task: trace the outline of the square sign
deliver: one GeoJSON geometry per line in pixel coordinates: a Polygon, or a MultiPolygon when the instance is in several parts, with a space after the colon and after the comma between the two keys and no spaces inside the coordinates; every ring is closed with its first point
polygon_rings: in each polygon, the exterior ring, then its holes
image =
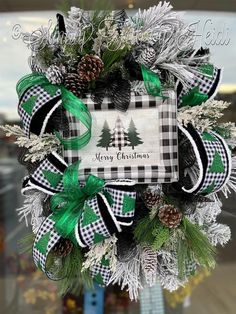
{"type": "MultiPolygon", "coordinates": [[[[91,113],[92,119],[92,136],[90,141],[85,147],[78,151],[68,149],[64,150],[64,158],[70,164],[80,159],[81,161],[79,172],[79,177],[81,181],[85,180],[88,174],[93,174],[107,180],[120,179],[132,179],[139,183],[154,183],[173,182],[178,180],[178,153],[176,107],[176,96],[174,91],[164,91],[163,98],[146,95],[140,96],[132,95],[129,109],[124,113],[116,110],[109,99],[105,98],[101,106],[94,103],[89,96],[82,100],[87,106],[91,113]]],[[[70,132],[70,136],[78,136],[84,132],[83,125],[67,112],[67,116],[69,120],[70,132]]]]}

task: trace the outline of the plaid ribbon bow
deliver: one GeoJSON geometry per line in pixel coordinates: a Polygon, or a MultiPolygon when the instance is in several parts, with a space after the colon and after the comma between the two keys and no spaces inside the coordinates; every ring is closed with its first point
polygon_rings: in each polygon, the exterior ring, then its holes
{"type": "MultiPolygon", "coordinates": [[[[48,256],[55,245],[62,238],[69,238],[73,243],[82,247],[90,246],[108,238],[115,233],[121,232],[121,225],[131,225],[134,214],[135,206],[136,193],[134,189],[135,181],[127,180],[118,180],[105,183],[104,180],[92,175],[88,176],[85,185],[80,184],[78,178],[78,172],[79,162],[67,167],[61,179],[64,190],[53,195],[51,199],[51,206],[52,214],[44,220],[37,233],[33,248],[33,256],[35,264],[51,279],[55,279],[55,275],[51,272],[47,270],[46,264],[48,256]]],[[[45,169],[41,172],[45,174],[45,169]]]]}

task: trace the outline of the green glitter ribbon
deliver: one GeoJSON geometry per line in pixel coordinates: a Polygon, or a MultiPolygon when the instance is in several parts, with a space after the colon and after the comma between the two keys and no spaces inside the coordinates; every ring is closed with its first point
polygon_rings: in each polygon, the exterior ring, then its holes
{"type": "Polygon", "coordinates": [[[88,175],[85,185],[81,187],[78,179],[78,171],[80,160],[70,166],[66,169],[63,175],[63,183],[64,191],[58,193],[52,196],[51,201],[51,209],[53,213],[50,218],[55,222],[54,229],[64,238],[69,238],[75,243],[77,243],[74,233],[74,229],[77,223],[81,216],[84,206],[86,200],[93,197],[102,190],[106,182],[102,179],[93,175],[88,175]]]}

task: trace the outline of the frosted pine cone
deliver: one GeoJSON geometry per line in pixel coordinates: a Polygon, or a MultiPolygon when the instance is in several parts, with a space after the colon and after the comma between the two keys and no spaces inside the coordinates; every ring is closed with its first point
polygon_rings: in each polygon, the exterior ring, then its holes
{"type": "Polygon", "coordinates": [[[71,241],[69,239],[61,238],[55,245],[53,248],[53,251],[57,254],[62,257],[65,257],[70,254],[73,247],[73,245],[71,241]]]}
{"type": "Polygon", "coordinates": [[[160,195],[157,194],[149,190],[146,190],[143,195],[145,204],[147,207],[147,208],[152,209],[152,208],[157,206],[161,201],[161,199],[160,195]]]}
{"type": "Polygon", "coordinates": [[[98,78],[100,75],[103,69],[104,64],[103,63],[101,59],[98,56],[94,55],[85,55],[81,60],[78,66],[78,70],[77,71],[80,77],[83,81],[89,82],[98,78]]]}
{"type": "Polygon", "coordinates": [[[64,82],[65,87],[72,92],[75,96],[80,97],[83,92],[86,88],[87,87],[87,83],[82,80],[78,74],[74,73],[70,73],[66,75],[64,82]]]}
{"type": "Polygon", "coordinates": [[[182,220],[182,213],[172,205],[166,205],[168,204],[164,205],[159,209],[158,216],[162,224],[169,228],[175,228],[179,226],[182,220]]]}
{"type": "Polygon", "coordinates": [[[157,271],[157,266],[158,262],[157,257],[157,253],[149,247],[147,246],[145,246],[142,251],[141,260],[142,258],[142,267],[145,277],[147,284],[151,285],[150,286],[154,285],[156,281],[157,271]]]}
{"type": "Polygon", "coordinates": [[[56,65],[51,65],[47,70],[45,74],[49,82],[53,84],[61,84],[63,81],[65,73],[65,67],[60,67],[56,65]]]}
{"type": "Polygon", "coordinates": [[[155,62],[156,56],[156,52],[154,48],[153,47],[149,47],[142,51],[142,52],[139,56],[137,60],[138,63],[150,68],[153,64],[155,62]]]}
{"type": "Polygon", "coordinates": [[[44,70],[38,65],[37,60],[35,57],[31,56],[30,56],[28,60],[28,63],[30,68],[33,74],[34,72],[37,73],[44,73],[44,70]]]}

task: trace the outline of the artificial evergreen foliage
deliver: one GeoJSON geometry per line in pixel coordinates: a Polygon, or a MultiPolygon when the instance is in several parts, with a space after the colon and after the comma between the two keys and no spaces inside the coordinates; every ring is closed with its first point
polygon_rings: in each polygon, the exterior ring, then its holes
{"type": "Polygon", "coordinates": [[[182,229],[184,233],[185,237],[185,243],[188,248],[189,252],[191,251],[194,255],[195,258],[200,265],[207,268],[214,268],[215,264],[215,255],[216,251],[214,247],[212,246],[207,237],[201,230],[199,226],[190,222],[187,218],[183,218],[183,224],[182,229]]]}
{"type": "Polygon", "coordinates": [[[81,272],[83,260],[83,256],[81,251],[79,247],[78,246],[74,246],[70,254],[63,259],[63,266],[61,269],[60,275],[62,279],[62,280],[58,281],[58,285],[59,293],[60,295],[64,295],[69,291],[73,292],[77,294],[83,289],[83,285],[85,285],[85,287],[91,287],[93,286],[91,277],[90,276],[87,270],[81,272]]]}

